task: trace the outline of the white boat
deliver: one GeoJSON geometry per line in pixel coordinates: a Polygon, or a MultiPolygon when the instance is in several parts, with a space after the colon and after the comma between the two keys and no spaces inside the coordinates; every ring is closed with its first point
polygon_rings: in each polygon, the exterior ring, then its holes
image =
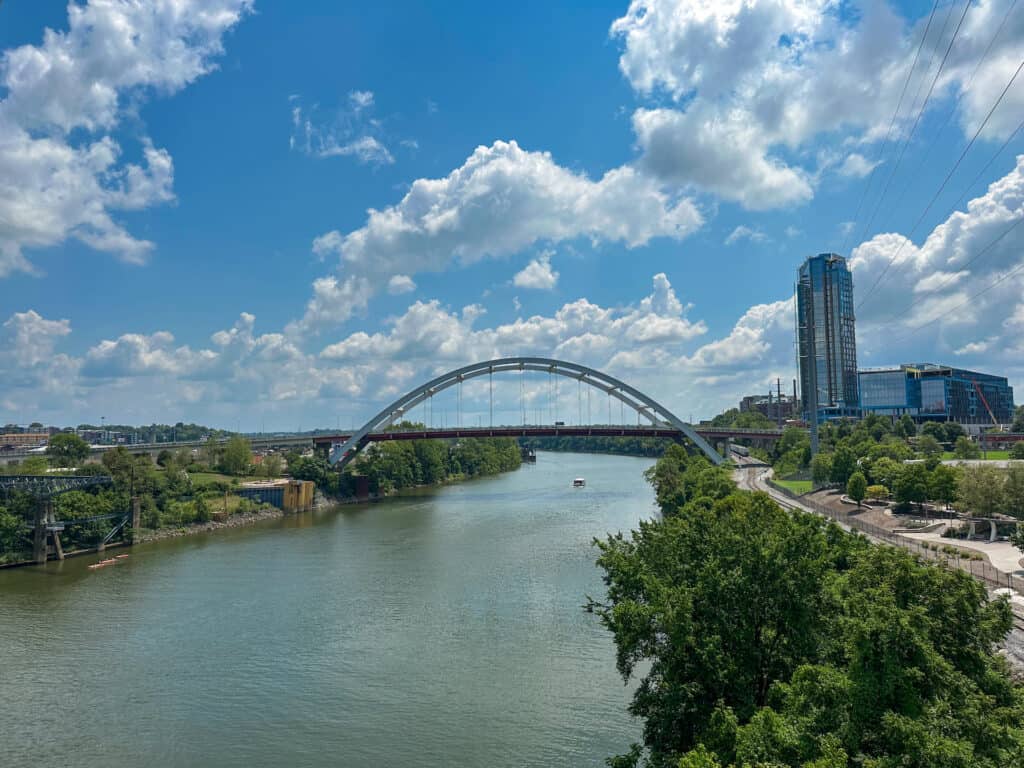
{"type": "Polygon", "coordinates": [[[585,479],[581,477],[576,477],[572,483],[573,487],[584,487],[586,483],[585,479]]]}

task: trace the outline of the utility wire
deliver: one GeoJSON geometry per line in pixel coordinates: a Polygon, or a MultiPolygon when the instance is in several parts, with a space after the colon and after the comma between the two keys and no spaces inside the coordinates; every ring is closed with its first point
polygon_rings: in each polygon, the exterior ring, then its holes
{"type": "MultiPolygon", "coordinates": [[[[990,249],[1020,223],[1019,219],[1008,229],[987,245],[977,254],[968,261],[959,267],[959,269],[944,280],[936,287],[929,292],[935,293],[942,290],[958,276],[959,272],[971,266],[981,259],[990,249]]],[[[1008,138],[967,186],[961,196],[953,205],[953,209],[956,209],[981,177],[1024,127],[1024,120],[1022,120],[1008,138]]],[[[886,325],[905,316],[921,301],[913,301],[903,312],[896,314],[887,319],[886,325]]]]}
{"type": "MultiPolygon", "coordinates": [[[[958,268],[956,272],[946,278],[936,287],[931,289],[929,293],[936,293],[944,288],[951,282],[964,270],[968,268],[979,260],[984,256],[996,245],[1012,232],[1015,228],[1021,224],[1024,219],[1019,217],[1007,228],[1000,234],[981,249],[970,259],[958,268]]],[[[888,324],[905,316],[918,304],[925,299],[923,298],[913,302],[902,312],[889,318],[885,323],[888,324]]]]}
{"type": "MultiPolygon", "coordinates": [[[[914,135],[955,42],[957,38],[967,12],[971,6],[971,0],[967,0],[960,18],[942,58],[911,128],[901,147],[895,163],[891,168],[884,187],[871,215],[865,224],[858,239],[863,241],[884,201],[890,185],[898,170],[907,149],[914,135]]],[[[949,8],[952,12],[952,4],[949,8]]]]}
{"type": "Polygon", "coordinates": [[[1022,59],[1018,67],[989,111],[985,118],[948,173],[942,183],[925,208],[906,237],[902,242],[867,292],[856,306],[858,310],[873,293],[886,273],[893,264],[906,243],[920,225],[948,183],[970,149],[987,124],[989,120],[1024,67],[1024,59],[1022,59]]]}
{"type": "MultiPolygon", "coordinates": [[[[898,343],[904,340],[917,331],[937,321],[963,307],[1017,274],[1024,271],[1024,262],[999,278],[981,290],[977,292],[952,308],[946,309],[931,319],[911,328],[902,336],[889,343],[898,343]]],[[[1014,227],[1021,223],[1024,219],[1019,219],[1015,222],[1014,227]]]]}
{"type": "MultiPolygon", "coordinates": [[[[956,113],[963,98],[969,92],[982,65],[987,58],[1004,27],[1018,0],[1013,0],[1001,20],[982,55],[978,60],[967,83],[961,88],[953,105],[947,113],[943,122],[934,134],[919,163],[909,177],[907,183],[898,197],[901,200],[905,198],[910,187],[915,181],[921,177],[921,173],[938,141],[952,118],[956,113]]],[[[895,212],[895,206],[891,211],[895,212]]]]}
{"type": "MultiPolygon", "coordinates": [[[[920,55],[938,5],[939,0],[935,0],[919,43],[911,66],[907,73],[896,108],[893,114],[885,137],[875,153],[868,181],[863,190],[853,219],[854,223],[859,219],[860,213],[869,191],[872,185],[876,170],[880,163],[880,159],[884,149],[888,143],[894,127],[910,82],[917,65],[920,55]]],[[[846,253],[850,235],[853,230],[852,226],[843,244],[842,252],[846,253]]]]}

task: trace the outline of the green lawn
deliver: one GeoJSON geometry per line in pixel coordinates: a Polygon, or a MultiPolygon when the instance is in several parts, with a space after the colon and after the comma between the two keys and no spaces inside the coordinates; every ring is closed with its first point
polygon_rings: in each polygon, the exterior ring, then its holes
{"type": "Polygon", "coordinates": [[[796,494],[802,494],[809,493],[812,489],[812,480],[790,480],[774,479],[775,484],[785,488],[796,494]]]}
{"type": "MultiPolygon", "coordinates": [[[[1007,460],[1011,458],[1009,450],[990,450],[982,454],[982,457],[988,460],[1007,460]]],[[[954,460],[957,458],[953,452],[945,451],[942,455],[942,460],[954,460]]]]}

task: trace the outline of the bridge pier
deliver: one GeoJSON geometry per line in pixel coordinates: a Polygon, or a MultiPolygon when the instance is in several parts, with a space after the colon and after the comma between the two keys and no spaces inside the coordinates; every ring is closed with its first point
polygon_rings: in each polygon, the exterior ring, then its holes
{"type": "Polygon", "coordinates": [[[138,533],[141,525],[141,503],[139,497],[133,496],[131,499],[131,535],[130,544],[136,544],[138,533]]]}
{"type": "Polygon", "coordinates": [[[38,564],[45,564],[47,560],[47,538],[45,525],[52,509],[52,500],[46,499],[37,503],[35,513],[33,543],[33,561],[38,564]]]}

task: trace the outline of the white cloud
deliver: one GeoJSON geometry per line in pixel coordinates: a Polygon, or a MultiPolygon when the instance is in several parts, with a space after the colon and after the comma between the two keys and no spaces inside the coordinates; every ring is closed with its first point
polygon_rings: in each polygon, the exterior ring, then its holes
{"type": "Polygon", "coordinates": [[[744,225],[739,225],[727,236],[724,242],[727,245],[731,245],[745,239],[754,242],[764,242],[768,240],[767,235],[760,230],[755,228],[751,228],[744,225]]]}
{"type": "Polygon", "coordinates": [[[655,176],[680,185],[693,184],[724,199],[737,202],[750,210],[762,210],[804,203],[813,197],[810,174],[799,168],[790,167],[779,159],[769,156],[757,126],[747,116],[737,115],[735,120],[721,119],[717,115],[693,109],[687,112],[670,109],[638,109],[633,116],[633,127],[643,154],[641,166],[655,176]]]}
{"type": "Polygon", "coordinates": [[[1018,156],[1015,168],[991,184],[984,194],[970,201],[964,210],[954,212],[919,244],[895,233],[880,234],[855,248],[850,261],[855,280],[855,300],[863,305],[858,311],[858,349],[864,359],[890,363],[920,358],[922,349],[937,358],[950,354],[977,356],[977,365],[1024,373],[1020,332],[1009,321],[1018,312],[1024,287],[1024,271],[997,284],[997,280],[1024,266],[1024,227],[1011,228],[1024,214],[1024,156],[1018,156]]]}
{"type": "Polygon", "coordinates": [[[407,275],[399,275],[392,276],[388,282],[388,293],[392,295],[398,295],[411,292],[416,290],[416,285],[412,278],[407,275]]]}
{"type": "MultiPolygon", "coordinates": [[[[640,107],[632,118],[642,156],[640,167],[672,183],[700,188],[750,209],[789,207],[810,200],[820,174],[805,168],[803,159],[822,138],[874,142],[884,137],[925,26],[924,18],[908,23],[885,2],[868,0],[851,5],[828,0],[633,0],[625,14],[611,25],[611,35],[622,43],[620,70],[639,95],[659,102],[656,108],[640,107]]],[[[930,105],[940,105],[946,96],[964,89],[1011,0],[991,0],[971,7],[930,105]]],[[[1019,62],[1024,23],[1015,20],[1004,29],[959,106],[959,116],[965,132],[974,129],[1019,62]]],[[[1024,104],[1024,91],[1018,91],[993,125],[992,135],[1007,136],[1024,104]]],[[[862,176],[871,171],[872,163],[853,153],[836,170],[846,176],[862,176]]],[[[949,35],[940,40],[937,29],[927,37],[920,61],[930,62],[943,54],[949,35]]],[[[935,70],[921,65],[909,88],[915,94],[935,70]]],[[[897,126],[897,136],[906,129],[915,111],[905,107],[897,126]]]]}
{"type": "Polygon", "coordinates": [[[539,290],[553,290],[557,284],[559,273],[553,270],[550,260],[552,253],[544,252],[536,258],[530,261],[528,265],[513,277],[513,285],[517,287],[539,290]]]}
{"type": "Polygon", "coordinates": [[[33,310],[22,313],[14,313],[3,325],[6,337],[4,345],[8,353],[18,365],[28,367],[39,365],[52,357],[56,343],[71,332],[70,320],[47,320],[33,310]]]}
{"type": "Polygon", "coordinates": [[[349,93],[347,106],[333,111],[329,117],[321,117],[317,104],[308,110],[304,109],[296,98],[289,98],[293,131],[289,141],[290,148],[299,150],[308,155],[321,158],[340,157],[353,157],[361,164],[383,165],[395,163],[393,155],[381,139],[383,125],[381,121],[369,116],[374,105],[374,92],[356,90],[349,93]]]}
{"type": "Polygon", "coordinates": [[[349,98],[354,110],[361,111],[374,105],[374,95],[372,91],[365,91],[355,90],[349,93],[349,98]]]}
{"type": "MultiPolygon", "coordinates": [[[[655,237],[684,238],[702,224],[701,215],[690,199],[671,197],[649,178],[627,166],[614,169],[595,181],[556,164],[548,153],[524,151],[515,142],[496,142],[489,147],[479,146],[462,166],[441,179],[417,179],[400,202],[382,210],[370,209],[366,225],[345,235],[335,230],[317,237],[312,248],[318,255],[337,254],[341,279],[329,278],[333,287],[360,284],[362,307],[369,295],[380,290],[393,275],[437,271],[516,253],[540,242],[558,242],[584,237],[594,241],[622,242],[628,247],[642,246],[655,237]]],[[[312,328],[326,321],[341,322],[360,306],[351,302],[351,290],[325,312],[315,295],[310,310],[296,327],[312,328]]]]}
{"type": "Polygon", "coordinates": [[[212,69],[214,57],[222,52],[221,36],[251,9],[251,0],[188,0],[145,3],[94,0],[84,4],[69,4],[67,31],[46,30],[42,44],[9,49],[0,54],[0,236],[0,277],[15,270],[34,271],[24,250],[54,246],[71,237],[132,262],[142,262],[154,244],[134,237],[113,217],[118,210],[136,210],[173,199],[173,165],[170,155],[143,137],[139,160],[126,163],[121,145],[110,135],[127,114],[135,114],[138,101],[152,92],[174,93],[212,69]]]}
{"type": "Polygon", "coordinates": [[[868,175],[880,162],[876,162],[868,161],[864,156],[858,153],[851,153],[845,159],[841,165],[836,170],[841,176],[858,178],[862,178],[868,175]]]}

